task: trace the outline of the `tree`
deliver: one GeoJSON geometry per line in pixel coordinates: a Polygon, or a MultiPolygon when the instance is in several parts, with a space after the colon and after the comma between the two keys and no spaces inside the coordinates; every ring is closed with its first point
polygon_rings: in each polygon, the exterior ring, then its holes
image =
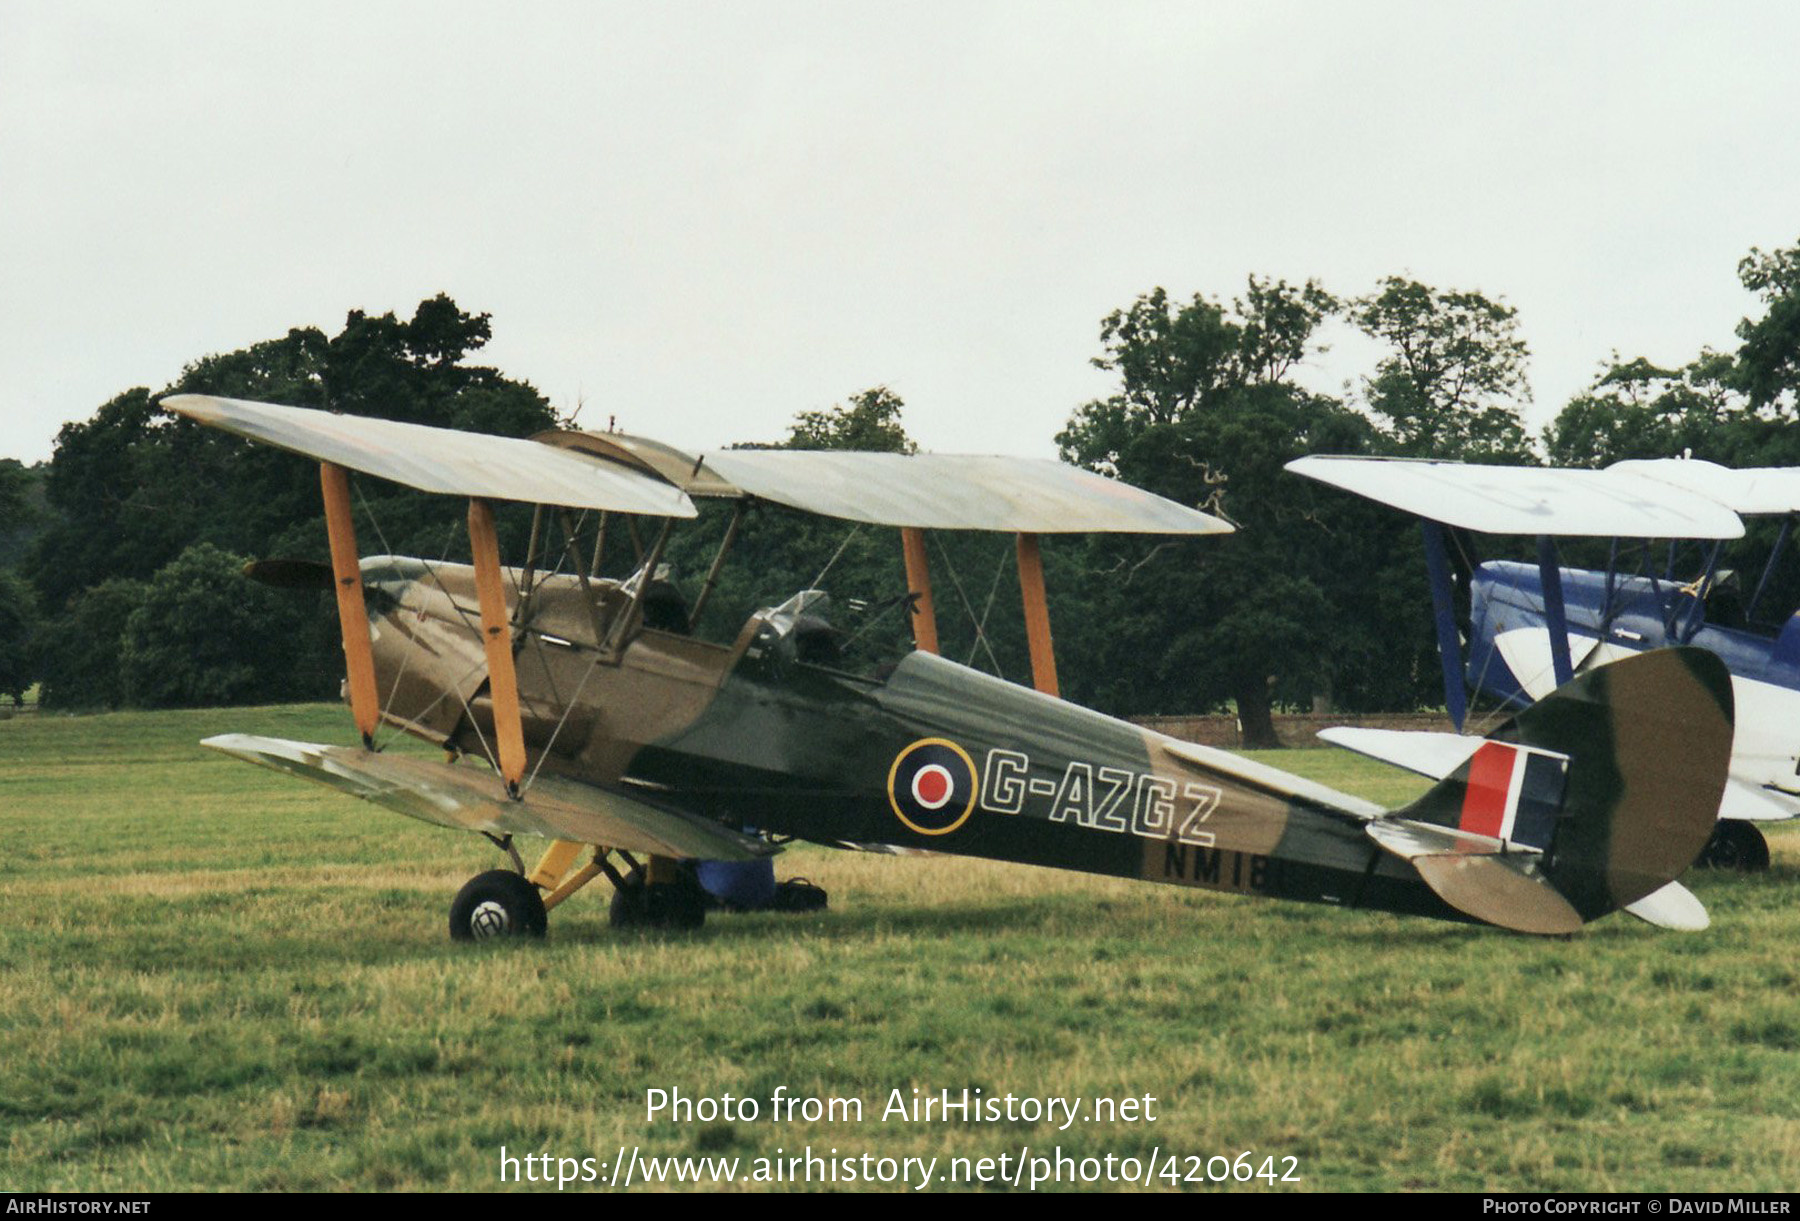
{"type": "Polygon", "coordinates": [[[16,706],[22,703],[25,691],[36,681],[36,638],[39,625],[35,594],[30,585],[10,569],[0,568],[0,696],[10,696],[16,706]]]}
{"type": "Polygon", "coordinates": [[[1642,358],[1623,363],[1616,358],[1590,389],[1574,397],[1544,432],[1545,450],[1553,465],[1599,468],[1621,460],[1689,455],[1703,458],[1718,455],[1721,425],[1741,409],[1741,401],[1731,389],[1732,359],[1710,352],[1680,369],[1661,368],[1642,358]]]}
{"type": "Polygon", "coordinates": [[[1102,321],[1099,366],[1121,374],[1120,393],[1080,407],[1057,439],[1065,459],[1225,517],[1241,527],[1230,537],[1151,542],[1109,537],[1090,542],[1085,563],[1085,616],[1059,621],[1068,689],[1074,697],[1120,714],[1236,704],[1247,746],[1278,745],[1270,713],[1273,699],[1306,700],[1329,673],[1360,684],[1361,654],[1388,648],[1386,671],[1411,674],[1414,660],[1391,661],[1400,635],[1375,622],[1359,631],[1343,612],[1344,598],[1392,560],[1386,530],[1361,528],[1374,515],[1343,497],[1331,497],[1283,472],[1285,461],[1309,452],[1367,452],[1378,440],[1368,421],[1334,400],[1305,392],[1286,379],[1294,365],[1311,353],[1318,324],[1336,304],[1319,286],[1252,279],[1248,295],[1227,307],[1199,295],[1178,306],[1159,288],[1102,321]]]}
{"type": "Polygon", "coordinates": [[[1735,467],[1800,465],[1800,400],[1800,247],[1767,253],[1754,248],[1738,265],[1744,288],[1757,294],[1768,308],[1761,318],[1740,320],[1737,331],[1742,343],[1734,354],[1705,351],[1681,368],[1662,367],[1642,358],[1622,362],[1617,356],[1594,385],[1571,400],[1545,432],[1546,447],[1553,462],[1594,467],[1627,458],[1686,455],[1735,467]]]}
{"type": "Polygon", "coordinates": [[[23,523],[28,512],[29,476],[26,468],[15,459],[0,458],[0,533],[8,532],[23,523]]]}
{"type": "Polygon", "coordinates": [[[1161,286],[1139,297],[1129,308],[1110,313],[1101,323],[1102,355],[1091,360],[1093,366],[1120,374],[1121,390],[1113,401],[1121,420],[1153,424],[1172,422],[1198,403],[1254,383],[1277,384],[1306,356],[1320,321],[1340,308],[1340,303],[1314,280],[1299,287],[1251,276],[1245,300],[1234,301],[1235,319],[1198,293],[1184,306],[1173,306],[1161,286]]]}
{"type": "Polygon", "coordinates": [[[12,459],[0,459],[0,565],[15,565],[25,557],[48,520],[43,484],[47,464],[41,463],[28,467],[12,459]]]}
{"type": "Polygon", "coordinates": [[[1355,325],[1391,349],[1364,387],[1369,408],[1384,421],[1400,452],[1407,455],[1512,462],[1531,461],[1530,442],[1511,399],[1530,400],[1524,371],[1529,349],[1519,336],[1515,309],[1474,292],[1442,291],[1399,277],[1387,277],[1379,292],[1353,301],[1348,312],[1355,325]]]}
{"type": "Polygon", "coordinates": [[[1742,344],[1738,354],[1738,382],[1755,409],[1770,409],[1791,420],[1800,409],[1800,308],[1800,245],[1767,253],[1754,247],[1738,266],[1739,277],[1745,288],[1758,294],[1769,308],[1761,319],[1743,319],[1736,330],[1742,344]]]}
{"type": "MultiPolygon", "coordinates": [[[[27,565],[44,608],[58,624],[81,593],[115,578],[145,583],[198,543],[234,554],[324,559],[326,546],[316,464],[162,413],[147,388],[118,395],[87,420],[64,426],[43,480],[51,521],[36,539],[27,565]]],[[[487,314],[467,314],[441,294],[419,304],[410,320],[352,311],[337,336],[305,327],[232,353],[204,357],[189,365],[168,390],[249,398],[506,435],[526,435],[555,425],[555,415],[537,390],[468,361],[491,334],[487,314]]],[[[446,555],[459,512],[445,512],[445,501],[391,485],[357,482],[362,549],[446,555]]],[[[130,693],[107,689],[90,670],[90,646],[60,629],[44,637],[51,653],[73,649],[68,665],[45,658],[67,695],[84,703],[111,704],[130,693]]],[[[296,685],[273,685],[240,698],[279,698],[322,691],[320,671],[335,673],[340,663],[329,632],[302,635],[314,653],[296,661],[296,685]]],[[[522,546],[529,511],[501,513],[502,535],[515,550],[522,546]]],[[[237,576],[245,604],[288,624],[261,591],[237,576]]],[[[123,617],[104,626],[117,647],[123,617]]]]}
{"type": "Polygon", "coordinates": [[[317,665],[310,664],[308,644],[316,644],[308,624],[321,618],[316,598],[307,598],[303,605],[243,577],[245,558],[204,543],[186,549],[178,558],[158,571],[144,589],[141,601],[125,620],[120,653],[126,698],[141,707],[194,707],[321,697],[328,693],[328,681],[317,665]]]}
{"type": "Polygon", "coordinates": [[[40,650],[42,685],[39,702],[47,709],[104,709],[124,706],[127,702],[122,659],[123,626],[146,598],[145,582],[114,577],[75,594],[63,611],[45,626],[40,650]]]}
{"type": "Polygon", "coordinates": [[[824,411],[805,411],[797,414],[788,439],[778,447],[799,450],[835,450],[914,453],[917,448],[900,423],[904,400],[884,386],[878,386],[851,396],[847,407],[841,404],[824,411]]]}
{"type": "MultiPolygon", "coordinates": [[[[1553,463],[1597,467],[1625,459],[1686,456],[1736,468],[1800,466],[1800,428],[1796,428],[1800,382],[1800,252],[1799,248],[1768,253],[1753,249],[1738,266],[1742,283],[1768,306],[1762,318],[1741,320],[1737,330],[1743,344],[1732,354],[1705,351],[1681,368],[1660,367],[1645,359],[1614,361],[1592,387],[1574,397],[1545,431],[1545,445],[1553,463]]],[[[1727,566],[1743,573],[1763,573],[1780,534],[1777,522],[1766,518],[1748,520],[1746,538],[1729,548],[1727,566]]],[[[1785,564],[1769,574],[1764,605],[1791,605],[1800,600],[1800,576],[1785,564]]]]}

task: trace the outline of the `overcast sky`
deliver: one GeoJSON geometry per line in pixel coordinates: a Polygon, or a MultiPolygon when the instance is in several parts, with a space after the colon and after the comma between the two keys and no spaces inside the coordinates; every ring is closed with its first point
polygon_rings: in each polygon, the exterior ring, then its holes
{"type": "MultiPolygon", "coordinates": [[[[313,324],[335,334],[350,309],[404,314],[440,290],[494,320],[485,362],[539,387],[559,409],[694,447],[780,436],[793,416],[883,383],[907,400],[906,425],[927,449],[1046,455],[1069,412],[1112,386],[1092,367],[1100,317],[1153,287],[1230,298],[1253,271],[1361,294],[1390,272],[1503,297],[1518,309],[1532,354],[1535,428],[1585,385],[1611,350],[1679,364],[1706,346],[1731,348],[1735,322],[1757,308],[1734,274],[1745,252],[1800,242],[1800,5],[1620,3],[593,3],[0,3],[0,457],[47,458],[57,429],[133,385],[161,389],[190,361],[313,324]]],[[[1374,364],[1367,342],[1335,332],[1335,349],[1305,376],[1334,393],[1374,364]]]]}

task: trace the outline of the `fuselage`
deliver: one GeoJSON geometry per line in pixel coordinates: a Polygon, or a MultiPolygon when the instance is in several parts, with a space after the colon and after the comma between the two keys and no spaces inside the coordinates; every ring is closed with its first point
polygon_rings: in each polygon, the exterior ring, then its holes
{"type": "MultiPolygon", "coordinates": [[[[517,573],[510,593],[519,689],[531,766],[725,824],[831,844],[898,846],[1220,890],[1462,919],[1404,861],[1384,852],[1363,830],[1376,807],[1236,756],[1193,746],[918,651],[874,677],[839,668],[832,632],[805,597],[754,616],[728,646],[672,630],[643,626],[628,591],[612,583],[551,576],[519,598],[517,573]]],[[[362,563],[371,606],[375,661],[386,721],[464,754],[482,757],[493,731],[470,569],[375,556],[362,563]]]]}

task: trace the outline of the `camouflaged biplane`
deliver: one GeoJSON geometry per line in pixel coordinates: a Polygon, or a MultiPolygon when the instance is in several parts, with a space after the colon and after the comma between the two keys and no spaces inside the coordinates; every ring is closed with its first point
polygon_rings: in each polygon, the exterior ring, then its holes
{"type": "Polygon", "coordinates": [[[1118,482],[1052,462],[968,456],[724,450],[698,457],[625,434],[560,431],[521,441],[237,400],[182,394],[163,406],[190,419],[319,460],[351,707],[361,744],[330,746],[231,733],[205,744],[440,825],[485,834],[508,852],[515,867],[476,875],[450,907],[453,936],[542,935],[548,912],[600,875],[614,883],[613,922],[692,926],[704,919],[705,897],[685,862],[757,861],[789,838],[852,848],[929,850],[1219,890],[1488,923],[1524,932],[1562,935],[1618,908],[1669,928],[1705,928],[1705,910],[1676,880],[1705,844],[1725,781],[1734,723],[1730,678],[1714,656],[1691,648],[1656,651],[1581,676],[1504,723],[1417,802],[1391,811],[1230,753],[1163,736],[1058,699],[1037,537],[1045,533],[1102,531],[1198,535],[1229,531],[1229,524],[1118,482]],[[752,616],[729,646],[690,634],[748,507],[758,501],[901,530],[916,649],[870,676],[842,666],[824,595],[812,590],[752,616]],[[1015,534],[1035,691],[938,657],[924,530],[994,530],[1015,534]],[[467,499],[472,565],[357,554],[348,471],[467,499]],[[691,609],[659,572],[669,534],[707,496],[736,502],[731,526],[691,609]],[[662,524],[632,576],[614,581],[573,553],[572,512],[659,518],[662,524]],[[561,509],[572,571],[543,572],[534,541],[523,567],[502,567],[490,501],[561,509]],[[448,762],[374,749],[383,724],[445,747],[448,762]],[[523,835],[551,841],[528,872],[513,845],[523,835]]]}

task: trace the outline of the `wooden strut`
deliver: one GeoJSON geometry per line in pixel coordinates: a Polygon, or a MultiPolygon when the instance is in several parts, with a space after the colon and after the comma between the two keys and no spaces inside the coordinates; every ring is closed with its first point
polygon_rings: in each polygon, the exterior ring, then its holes
{"type": "Polygon", "coordinates": [[[537,504],[534,509],[524,568],[518,584],[518,597],[513,616],[515,635],[520,634],[529,616],[530,601],[536,585],[540,538],[545,505],[537,504]]]}
{"type": "Polygon", "coordinates": [[[347,470],[332,463],[321,463],[321,482],[343,648],[346,660],[347,682],[354,719],[364,747],[373,749],[373,736],[381,714],[372,656],[371,635],[360,572],[347,470]]]}
{"type": "MultiPolygon", "coordinates": [[[[581,869],[577,871],[561,884],[544,896],[543,901],[546,911],[552,910],[585,886],[604,871],[602,862],[598,854],[595,859],[581,869]]],[[[597,853],[605,850],[596,848],[597,853]]]]}
{"type": "Polygon", "coordinates": [[[491,507],[484,501],[471,498],[468,518],[469,532],[481,618],[483,642],[489,674],[489,691],[501,773],[510,793],[516,798],[526,763],[521,714],[510,627],[499,560],[497,532],[491,507]]]}
{"type": "Polygon", "coordinates": [[[917,598],[912,617],[912,626],[917,650],[937,655],[940,650],[927,554],[923,530],[916,527],[901,527],[901,534],[908,589],[917,598]]]}
{"type": "Polygon", "coordinates": [[[582,843],[575,841],[558,840],[551,843],[527,878],[533,884],[548,891],[556,889],[558,885],[584,847],[582,843]]]}
{"type": "Polygon", "coordinates": [[[560,510],[560,520],[564,533],[565,552],[582,589],[584,604],[588,611],[590,625],[593,632],[596,648],[604,645],[600,605],[588,574],[582,567],[576,541],[576,525],[572,513],[565,507],[560,510]]]}
{"type": "Polygon", "coordinates": [[[715,587],[726,558],[732,547],[747,513],[748,500],[739,499],[735,507],[722,542],[692,607],[689,612],[689,623],[697,625],[715,587]]]}
{"type": "Polygon", "coordinates": [[[1019,533],[1017,537],[1017,552],[1019,575],[1034,686],[1037,691],[1053,696],[1059,696],[1058,684],[1039,542],[1035,534],[1019,533]]]}

